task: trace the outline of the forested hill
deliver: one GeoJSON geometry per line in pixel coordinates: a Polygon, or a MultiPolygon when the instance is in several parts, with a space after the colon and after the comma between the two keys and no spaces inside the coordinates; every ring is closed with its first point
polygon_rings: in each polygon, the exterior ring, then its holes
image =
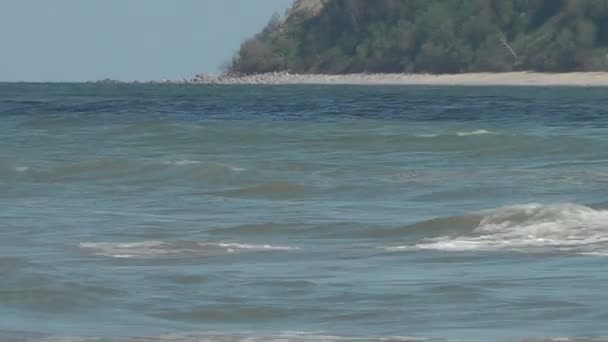
{"type": "Polygon", "coordinates": [[[374,73],[437,73],[492,72],[519,70],[553,72],[608,70],[608,0],[297,0],[284,19],[275,15],[261,32],[244,42],[227,69],[228,73],[249,74],[279,71],[334,74],[367,72],[374,73]]]}

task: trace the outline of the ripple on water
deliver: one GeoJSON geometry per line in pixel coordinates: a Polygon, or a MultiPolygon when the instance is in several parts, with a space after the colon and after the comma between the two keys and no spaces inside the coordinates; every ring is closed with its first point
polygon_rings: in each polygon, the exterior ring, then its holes
{"type": "Polygon", "coordinates": [[[66,281],[62,281],[55,276],[36,273],[22,273],[12,275],[8,280],[0,282],[0,302],[6,307],[34,310],[38,312],[63,314],[96,308],[109,298],[107,297],[120,293],[116,289],[96,284],[87,284],[82,282],[66,281]]]}
{"type": "Polygon", "coordinates": [[[237,198],[241,197],[246,198],[255,198],[257,197],[279,199],[285,199],[301,197],[307,194],[309,190],[303,185],[289,182],[279,181],[273,181],[250,186],[242,187],[208,193],[211,195],[222,197],[232,197],[237,198]]]}

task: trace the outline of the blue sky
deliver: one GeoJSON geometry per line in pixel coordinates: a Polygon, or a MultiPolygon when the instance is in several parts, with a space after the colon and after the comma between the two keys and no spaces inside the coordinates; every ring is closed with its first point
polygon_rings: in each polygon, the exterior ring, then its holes
{"type": "Polygon", "coordinates": [[[244,39],[261,29],[275,11],[283,14],[293,0],[0,0],[0,81],[82,81],[109,78],[123,80],[177,79],[191,76],[199,72],[217,72],[219,65],[230,58],[244,39]]]}

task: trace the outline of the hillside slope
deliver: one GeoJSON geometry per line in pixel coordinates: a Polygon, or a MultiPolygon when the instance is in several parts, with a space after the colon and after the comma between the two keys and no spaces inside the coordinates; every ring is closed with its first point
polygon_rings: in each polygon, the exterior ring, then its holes
{"type": "Polygon", "coordinates": [[[608,1],[603,0],[386,0],[297,0],[284,19],[275,15],[262,31],[243,43],[231,63],[228,72],[236,74],[252,74],[279,71],[334,74],[369,72],[390,73],[402,72],[427,73],[451,73],[524,70],[551,72],[608,70],[608,1]]]}

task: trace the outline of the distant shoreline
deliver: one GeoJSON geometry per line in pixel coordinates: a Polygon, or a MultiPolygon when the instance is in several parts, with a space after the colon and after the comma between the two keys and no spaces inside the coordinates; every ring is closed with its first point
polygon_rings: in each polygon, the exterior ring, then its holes
{"type": "Polygon", "coordinates": [[[198,75],[192,79],[184,82],[190,84],[210,84],[225,85],[238,84],[253,85],[257,84],[266,85],[295,85],[299,84],[322,85],[401,85],[456,86],[595,86],[608,87],[608,72],[543,73],[531,72],[508,72],[504,73],[474,73],[433,75],[429,74],[352,74],[340,75],[306,74],[272,73],[252,75],[236,76],[225,75],[219,76],[198,75]]]}
{"type": "Polygon", "coordinates": [[[519,72],[489,73],[437,74],[347,74],[339,75],[317,74],[292,74],[284,72],[236,76],[238,75],[212,75],[200,74],[190,79],[176,80],[146,81],[118,81],[109,79],[85,82],[96,84],[154,84],[197,85],[371,85],[436,86],[549,86],[582,87],[608,87],[608,72],[579,72],[557,73],[519,72]]]}

